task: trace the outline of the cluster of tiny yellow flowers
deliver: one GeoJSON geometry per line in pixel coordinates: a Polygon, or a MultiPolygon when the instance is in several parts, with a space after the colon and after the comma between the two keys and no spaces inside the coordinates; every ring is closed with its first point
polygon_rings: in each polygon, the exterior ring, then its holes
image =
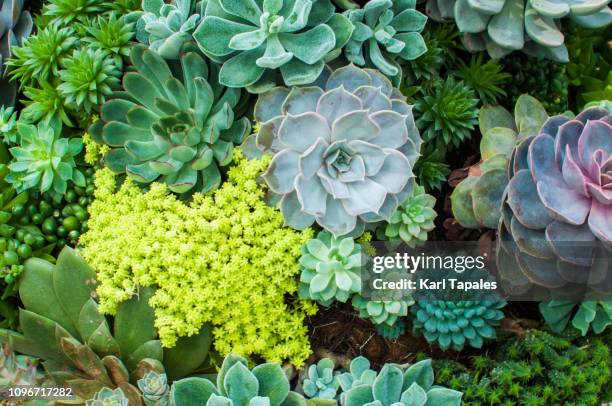
{"type": "Polygon", "coordinates": [[[89,231],[81,237],[82,253],[97,272],[99,283],[98,293],[102,312],[113,314],[118,304],[134,294],[138,286],[159,286],[150,303],[155,310],[157,327],[164,346],[172,347],[179,336],[196,334],[205,322],[212,322],[216,349],[222,354],[236,353],[246,356],[257,354],[272,362],[289,361],[299,366],[311,354],[304,318],[317,310],[313,303],[295,298],[298,285],[300,246],[314,236],[311,229],[300,232],[284,227],[281,213],[264,202],[264,191],[256,178],[268,165],[269,159],[247,161],[239,151],[235,152],[235,167],[229,170],[228,180],[211,196],[196,195],[188,206],[170,194],[164,184],[153,183],[146,194],[128,179],[117,191],[115,176],[108,168],[96,172],[95,200],[90,206],[89,231]]]}
{"type": "Polygon", "coordinates": [[[85,148],[85,152],[84,159],[86,163],[92,166],[96,166],[103,155],[107,153],[110,148],[107,145],[99,144],[93,140],[90,134],[86,132],[83,134],[82,139],[85,148]]]}

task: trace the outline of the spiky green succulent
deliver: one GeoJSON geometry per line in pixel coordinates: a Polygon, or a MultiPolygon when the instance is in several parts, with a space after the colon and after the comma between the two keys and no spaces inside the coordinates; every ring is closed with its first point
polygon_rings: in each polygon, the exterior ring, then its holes
{"type": "Polygon", "coordinates": [[[509,81],[512,76],[502,71],[503,67],[498,61],[490,59],[484,63],[482,52],[476,56],[471,57],[469,64],[461,61],[460,66],[455,73],[457,77],[464,81],[470,87],[474,90],[476,94],[483,104],[496,104],[499,98],[503,98],[506,94],[501,86],[509,81]]]}
{"type": "Polygon", "coordinates": [[[303,391],[305,396],[309,398],[331,399],[335,399],[339,386],[339,384],[334,374],[335,363],[331,359],[327,358],[323,358],[316,363],[309,366],[307,376],[303,382],[303,391]]]}
{"type": "Polygon", "coordinates": [[[20,46],[23,42],[32,32],[34,25],[31,14],[24,7],[25,0],[0,0],[0,7],[1,10],[0,15],[0,106],[14,106],[17,90],[17,84],[10,82],[5,68],[8,60],[12,55],[12,49],[17,46],[20,46]]]}
{"type": "Polygon", "coordinates": [[[182,48],[185,43],[192,40],[192,34],[198,25],[203,13],[203,2],[194,3],[190,0],[174,0],[168,3],[161,0],[146,0],[142,2],[143,12],[137,24],[137,37],[140,42],[147,44],[153,50],[165,59],[178,59],[182,48]]]}
{"type": "Polygon", "coordinates": [[[247,360],[240,356],[231,354],[226,356],[216,378],[216,385],[208,379],[199,377],[190,377],[174,382],[171,393],[171,405],[176,406],[190,406],[195,404],[208,406],[225,405],[248,405],[252,406],[261,405],[273,406],[288,405],[302,405],[306,402],[302,396],[290,390],[290,384],[280,365],[273,363],[260,364],[250,371],[247,360]]]}
{"type": "Polygon", "coordinates": [[[457,406],[461,404],[462,393],[443,387],[434,385],[434,373],[430,358],[410,365],[385,364],[372,383],[354,386],[341,396],[341,406],[387,405],[400,406],[425,405],[434,405],[457,406]]]}
{"type": "Polygon", "coordinates": [[[95,140],[108,144],[112,148],[105,157],[106,165],[117,173],[126,173],[137,182],[148,183],[159,180],[167,184],[170,190],[177,193],[198,192],[206,193],[217,188],[221,182],[220,166],[227,165],[232,159],[234,144],[239,144],[250,130],[250,124],[247,118],[237,119],[233,110],[239,102],[241,90],[225,88],[217,84],[215,66],[209,68],[204,59],[196,52],[186,49],[180,59],[182,70],[180,76],[175,76],[161,56],[141,45],[133,46],[131,57],[134,71],[126,73],[123,78],[124,92],[116,93],[101,108],[101,119],[89,129],[95,140]]]}
{"type": "Polygon", "coordinates": [[[31,189],[39,190],[43,193],[48,193],[57,201],[66,192],[69,181],[80,187],[85,187],[85,178],[81,171],[76,168],[75,157],[81,152],[83,145],[81,139],[77,138],[68,139],[61,137],[59,129],[40,122],[37,126],[24,124],[18,124],[17,128],[22,145],[9,149],[15,160],[9,166],[10,173],[6,176],[6,181],[14,185],[15,189],[19,192],[31,189]]]}
{"type": "Polygon", "coordinates": [[[301,270],[300,283],[300,296],[314,300],[328,307],[334,301],[346,302],[352,294],[361,292],[361,246],[355,243],[351,237],[334,237],[331,233],[323,231],[318,234],[316,239],[312,239],[302,246],[302,255],[299,261],[301,270]]]}
{"type": "Polygon", "coordinates": [[[436,198],[426,193],[424,187],[417,185],[413,189],[413,194],[403,202],[389,220],[385,228],[385,236],[392,240],[400,239],[409,246],[414,248],[418,244],[427,241],[427,233],[435,228],[434,221],[437,216],[434,207],[436,198]]]}
{"type": "Polygon", "coordinates": [[[612,13],[607,0],[583,0],[579,1],[569,0],[552,1],[522,0],[428,0],[427,5],[428,14],[435,20],[453,19],[464,36],[463,42],[470,51],[486,51],[494,58],[499,58],[515,50],[522,50],[531,55],[555,60],[559,62],[568,62],[568,52],[564,42],[564,36],[561,31],[559,19],[568,17],[581,26],[591,28],[602,27],[612,22],[612,13]]]}
{"type": "Polygon", "coordinates": [[[471,132],[477,122],[478,110],[477,106],[479,102],[475,95],[473,90],[462,81],[458,81],[451,76],[444,80],[436,80],[431,88],[422,88],[420,96],[416,98],[415,110],[418,117],[416,121],[417,126],[422,132],[424,141],[434,143],[437,148],[445,149],[458,147],[463,142],[471,137],[471,132]]]}
{"type": "Polygon", "coordinates": [[[63,96],[55,83],[57,81],[49,82],[45,80],[40,82],[36,85],[31,87],[26,87],[22,93],[28,98],[23,100],[25,107],[21,112],[21,117],[28,122],[43,122],[50,125],[63,124],[70,126],[74,125],[72,120],[69,115],[70,111],[63,96]]]}
{"type": "Polygon", "coordinates": [[[12,67],[9,74],[13,80],[19,80],[22,87],[35,84],[37,82],[48,80],[52,77],[57,77],[62,64],[63,59],[71,54],[78,41],[72,28],[60,28],[54,25],[50,25],[42,30],[39,30],[36,35],[30,37],[24,40],[22,46],[12,48],[13,56],[8,65],[12,67]]]}
{"type": "Polygon", "coordinates": [[[423,185],[426,191],[441,190],[442,187],[451,171],[450,172],[450,167],[445,161],[444,151],[426,145],[415,165],[414,172],[416,176],[418,184],[423,185]]]}
{"type": "Polygon", "coordinates": [[[164,406],[168,405],[169,401],[170,388],[167,381],[167,377],[165,373],[159,373],[155,371],[148,371],[142,378],[137,381],[138,388],[140,389],[144,401],[147,406],[164,406]]]}
{"type": "Polygon", "coordinates": [[[203,52],[214,61],[223,63],[219,75],[219,83],[231,87],[249,87],[250,91],[259,93],[275,86],[276,80],[275,74],[279,69],[284,83],[288,86],[309,84],[315,81],[323,71],[326,60],[337,56],[352,34],[353,26],[346,16],[335,12],[335,8],[329,0],[307,0],[293,1],[271,0],[212,0],[207,2],[203,20],[193,35],[203,52]]]}
{"type": "Polygon", "coordinates": [[[110,57],[118,69],[122,69],[124,64],[124,59],[129,57],[130,44],[134,34],[135,23],[128,23],[124,17],[118,17],[118,13],[111,13],[107,16],[100,16],[96,19],[91,21],[86,28],[88,34],[81,39],[86,43],[94,50],[101,50],[105,53],[106,58],[110,57]]]}
{"type": "Polygon", "coordinates": [[[367,224],[388,219],[400,203],[410,194],[413,183],[412,168],[420,150],[421,140],[413,120],[412,109],[387,78],[378,71],[359,68],[351,64],[336,70],[327,77],[324,85],[289,89],[279,87],[260,96],[255,109],[255,118],[261,125],[254,142],[262,151],[275,155],[264,178],[271,190],[282,197],[281,207],[286,223],[294,228],[302,229],[316,222],[334,235],[360,235],[367,224]]]}
{"type": "Polygon", "coordinates": [[[544,319],[554,332],[561,333],[570,325],[579,330],[583,337],[591,330],[596,334],[603,333],[606,328],[612,324],[612,301],[608,300],[589,300],[578,303],[570,300],[554,300],[546,302],[539,303],[539,309],[544,319]]]}
{"type": "Polygon", "coordinates": [[[86,402],[86,406],[129,406],[129,399],[125,395],[121,388],[112,389],[108,388],[104,388],[97,392],[94,397],[86,402]]]}
{"type": "Polygon", "coordinates": [[[17,141],[17,133],[16,129],[17,119],[17,114],[12,107],[0,106],[0,136],[3,142],[8,145],[14,145],[17,141]]]}
{"type": "Polygon", "coordinates": [[[65,27],[77,22],[85,23],[89,19],[93,18],[108,10],[111,2],[95,0],[48,0],[43,7],[43,15],[47,17],[47,22],[48,26],[56,25],[65,27]]]}
{"type": "Polygon", "coordinates": [[[437,344],[442,350],[453,349],[459,351],[467,344],[475,348],[481,348],[485,340],[496,338],[495,328],[505,316],[501,310],[507,303],[502,300],[466,300],[456,301],[434,300],[417,300],[416,304],[411,307],[413,331],[422,334],[428,342],[437,344]]]}
{"type": "Polygon", "coordinates": [[[355,27],[351,37],[344,50],[346,58],[357,65],[377,68],[384,74],[393,79],[395,85],[400,85],[402,73],[401,63],[417,59],[427,51],[427,47],[421,33],[427,21],[427,17],[423,14],[416,10],[416,0],[370,0],[361,8],[349,10],[346,14],[355,27]]]}
{"type": "Polygon", "coordinates": [[[73,55],[63,60],[63,69],[58,72],[62,82],[58,87],[59,92],[65,98],[65,103],[71,106],[76,110],[82,109],[89,114],[105,102],[107,97],[111,95],[113,91],[118,89],[120,84],[119,77],[121,73],[111,58],[101,49],[84,48],[73,51],[73,55]]]}
{"type": "Polygon", "coordinates": [[[536,135],[540,128],[548,118],[547,112],[538,100],[528,95],[523,95],[517,100],[513,115],[501,106],[486,106],[481,109],[479,115],[479,127],[482,137],[480,145],[481,161],[470,167],[467,177],[458,184],[451,195],[451,206],[454,217],[463,227],[474,229],[484,227],[496,230],[501,216],[501,206],[503,194],[508,182],[507,167],[509,159],[517,143],[528,137],[536,135]]]}

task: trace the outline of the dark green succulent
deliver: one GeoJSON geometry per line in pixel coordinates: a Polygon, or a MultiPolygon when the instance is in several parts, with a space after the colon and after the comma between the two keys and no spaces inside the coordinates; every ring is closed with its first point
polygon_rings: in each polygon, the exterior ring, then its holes
{"type": "Polygon", "coordinates": [[[15,160],[8,166],[10,171],[5,180],[13,185],[18,192],[33,189],[38,190],[43,193],[49,193],[57,202],[66,193],[69,181],[80,187],[86,187],[84,174],[76,166],[75,157],[81,152],[83,145],[80,138],[62,138],[57,126],[49,126],[44,123],[39,123],[38,126],[23,124],[17,124],[21,143],[19,147],[12,147],[10,151],[15,160]]]}
{"type": "Polygon", "coordinates": [[[570,325],[579,330],[584,337],[590,329],[597,334],[604,332],[608,326],[612,325],[612,301],[606,300],[597,301],[595,300],[589,300],[578,303],[568,300],[554,300],[540,303],[539,308],[541,313],[545,320],[552,330],[558,333],[562,332],[570,325]]]}
{"type": "Polygon", "coordinates": [[[124,58],[129,58],[130,43],[134,35],[134,23],[128,23],[125,18],[119,18],[116,13],[111,13],[106,17],[99,16],[96,20],[92,20],[87,27],[87,35],[82,38],[83,42],[87,43],[91,48],[102,50],[106,55],[112,59],[116,67],[122,69],[124,58]]]}
{"type": "Polygon", "coordinates": [[[59,26],[51,25],[37,32],[37,34],[24,40],[22,46],[12,48],[13,56],[8,65],[12,67],[9,74],[13,80],[19,80],[21,87],[32,85],[38,81],[44,81],[57,76],[64,58],[70,55],[72,50],[76,46],[78,41],[72,28],[60,28],[59,26]]]}
{"type": "Polygon", "coordinates": [[[475,91],[478,97],[483,104],[497,104],[498,99],[507,95],[500,86],[508,82],[511,75],[502,71],[503,67],[498,61],[491,59],[485,62],[483,60],[483,52],[475,56],[471,57],[469,64],[461,61],[459,69],[455,72],[456,76],[462,80],[475,91]]]}
{"type": "Polygon", "coordinates": [[[179,76],[175,76],[163,58],[140,44],[132,48],[131,59],[134,70],[125,74],[123,78],[123,92],[115,93],[101,108],[101,119],[91,127],[90,132],[96,141],[108,144],[112,148],[105,157],[106,165],[117,173],[125,173],[138,182],[146,184],[161,179],[173,192],[182,193],[197,191],[203,193],[216,189],[222,180],[219,166],[227,165],[232,159],[234,144],[240,144],[250,129],[249,119],[235,119],[233,109],[238,105],[241,93],[239,89],[229,89],[218,85],[215,67],[209,69],[204,59],[197,53],[187,49],[180,57],[181,71],[179,76]]]}
{"type": "Polygon", "coordinates": [[[120,85],[119,77],[121,73],[115,64],[112,58],[108,58],[108,54],[100,49],[85,48],[75,50],[72,56],[65,59],[62,64],[64,69],[58,72],[62,82],[58,87],[59,92],[65,98],[65,103],[71,106],[76,110],[82,109],[88,114],[97,109],[120,85]]]}
{"type": "Polygon", "coordinates": [[[458,147],[464,141],[471,137],[471,132],[477,123],[478,110],[477,106],[479,101],[475,96],[474,91],[462,81],[458,81],[451,76],[444,80],[436,80],[431,88],[423,88],[415,104],[415,109],[418,115],[416,123],[423,135],[423,139],[427,142],[432,142],[439,148],[445,149],[458,147]]]}
{"type": "Polygon", "coordinates": [[[426,146],[422,152],[422,154],[417,161],[414,170],[414,172],[417,178],[417,183],[425,187],[425,191],[440,190],[442,187],[451,171],[449,166],[445,161],[445,155],[443,150],[433,148],[430,146],[426,146]]]}

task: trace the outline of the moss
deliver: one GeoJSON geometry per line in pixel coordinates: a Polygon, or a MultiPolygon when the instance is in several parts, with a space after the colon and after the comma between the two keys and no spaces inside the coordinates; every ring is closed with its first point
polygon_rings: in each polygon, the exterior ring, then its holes
{"type": "Polygon", "coordinates": [[[216,349],[222,354],[237,353],[245,356],[260,355],[269,361],[288,360],[300,366],[309,355],[310,350],[304,318],[317,310],[312,302],[295,299],[285,300],[297,292],[298,285],[300,246],[314,236],[311,229],[299,232],[283,227],[283,217],[277,209],[267,206],[263,199],[265,191],[255,180],[269,163],[269,159],[248,161],[237,151],[234,167],[229,170],[228,179],[212,196],[195,195],[188,206],[169,193],[165,185],[153,182],[148,192],[143,193],[137,185],[128,179],[118,191],[115,176],[106,168],[96,174],[96,199],[90,206],[89,230],[81,239],[83,254],[98,274],[100,305],[104,313],[114,314],[118,304],[132,296],[137,285],[160,287],[150,302],[155,310],[157,326],[163,346],[172,347],[178,337],[196,334],[204,322],[213,322],[216,349]]]}

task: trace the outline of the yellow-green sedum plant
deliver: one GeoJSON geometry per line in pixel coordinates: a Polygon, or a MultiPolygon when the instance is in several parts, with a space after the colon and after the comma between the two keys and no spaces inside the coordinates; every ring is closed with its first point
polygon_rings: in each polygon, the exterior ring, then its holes
{"type": "Polygon", "coordinates": [[[288,360],[300,366],[310,353],[304,318],[315,309],[310,302],[298,300],[286,302],[287,295],[298,295],[300,246],[313,237],[311,229],[299,232],[283,226],[283,215],[263,201],[265,190],[255,181],[270,159],[246,161],[238,150],[235,155],[235,166],[228,171],[229,179],[211,197],[195,194],[189,206],[170,194],[167,187],[159,182],[151,184],[149,192],[144,193],[129,179],[118,189],[115,177],[108,168],[97,173],[96,180],[96,199],[90,207],[89,231],[80,238],[84,255],[96,271],[100,284],[98,291],[102,312],[114,313],[120,303],[136,294],[135,286],[159,285],[150,303],[155,310],[156,322],[164,346],[172,346],[178,337],[193,334],[206,322],[213,322],[216,349],[223,354],[260,355],[268,361],[288,360]]]}

